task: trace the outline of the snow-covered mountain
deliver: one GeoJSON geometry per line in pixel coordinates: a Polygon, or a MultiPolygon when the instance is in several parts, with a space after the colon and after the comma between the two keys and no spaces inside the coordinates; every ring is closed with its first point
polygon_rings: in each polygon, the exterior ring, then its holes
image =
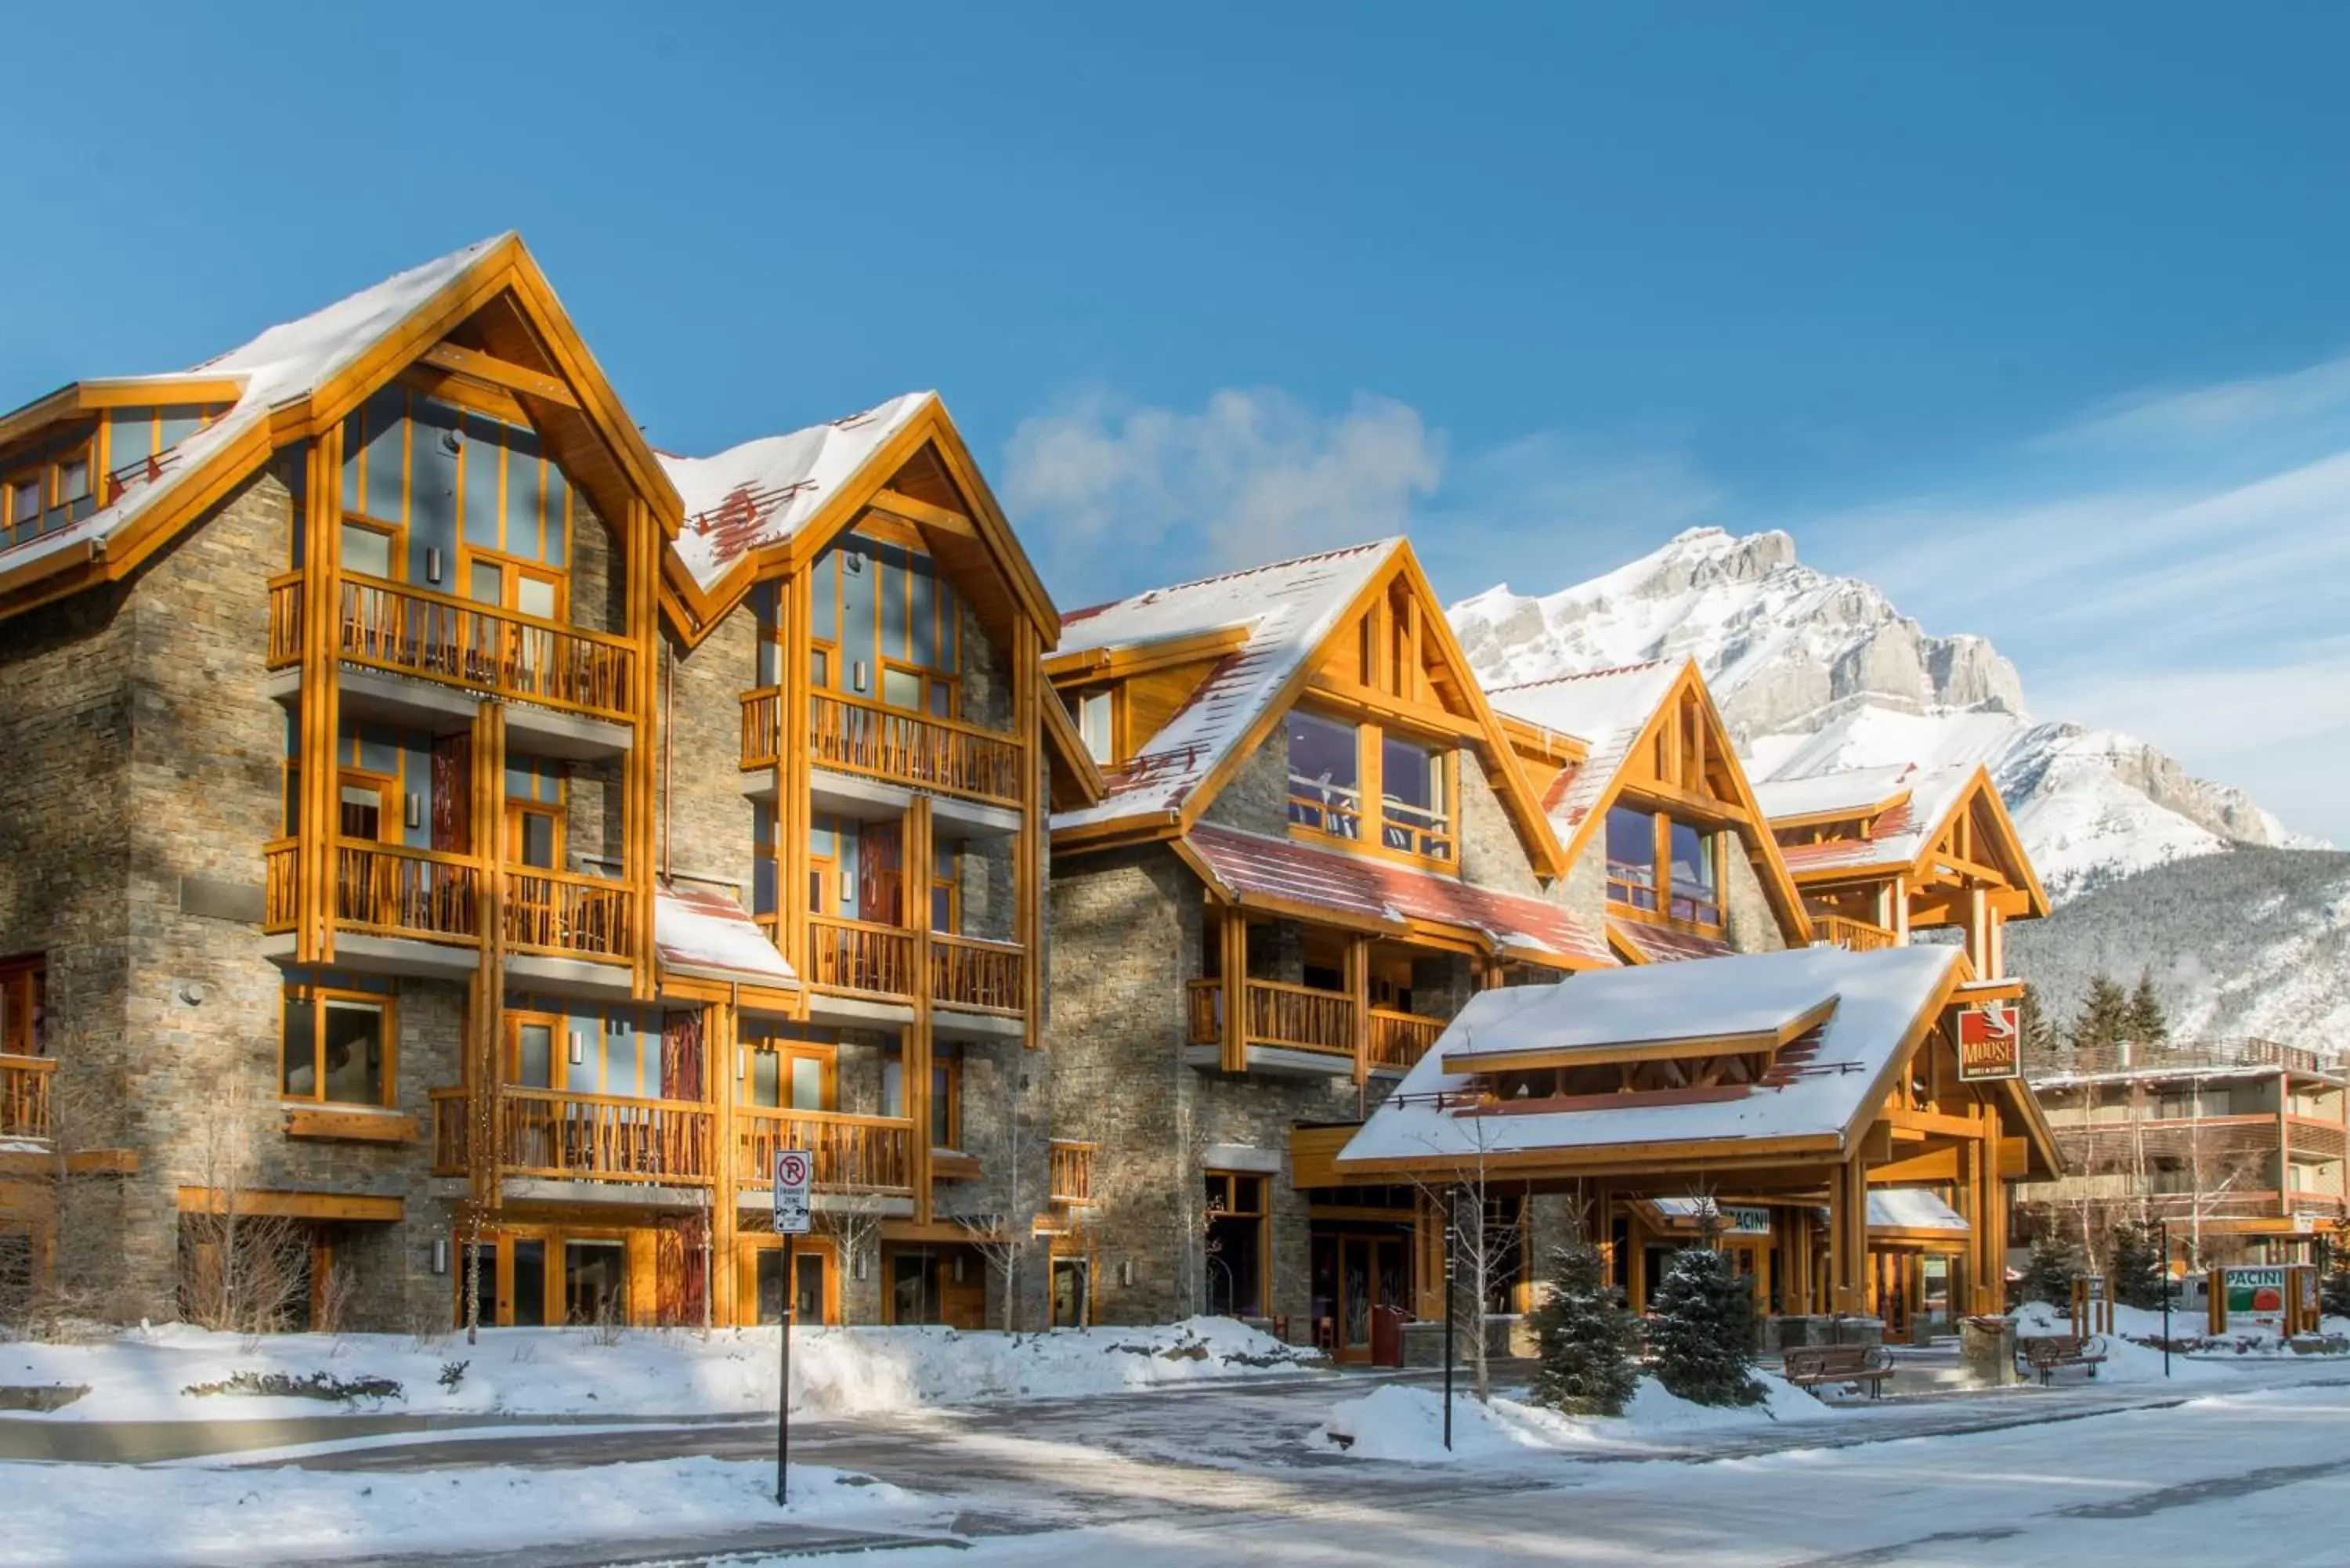
{"type": "Polygon", "coordinates": [[[1799,563],[1792,537],[1779,531],[1742,536],[1700,527],[1617,571],[1543,597],[1525,597],[1500,586],[1453,606],[1450,618],[1479,676],[1495,685],[1666,657],[1697,659],[1756,778],[1795,778],[1852,766],[1981,762],[1989,766],[2053,898],[2076,896],[2149,867],[2251,846],[2323,849],[2323,842],[2293,833],[2238,788],[2189,777],[2172,758],[2132,737],[2073,722],[2037,722],[2027,713],[2018,672],[1979,636],[1929,637],[1867,582],[1829,576],[1799,563]]]}

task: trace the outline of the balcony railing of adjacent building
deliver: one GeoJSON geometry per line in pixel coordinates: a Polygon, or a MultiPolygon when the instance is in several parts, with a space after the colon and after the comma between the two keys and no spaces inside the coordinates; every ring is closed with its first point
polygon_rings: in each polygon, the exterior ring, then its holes
{"type": "Polygon", "coordinates": [[[54,1058],[0,1054],[0,1138],[45,1139],[50,1136],[52,1125],[51,1087],[57,1064],[54,1058]]]}
{"type": "MultiPolygon", "coordinates": [[[[346,576],[341,583],[337,644],[338,658],[351,663],[621,722],[629,719],[636,649],[626,639],[369,576],[346,576]]],[[[303,580],[298,573],[282,576],[270,583],[268,650],[271,669],[298,661],[306,611],[303,580]]]]}
{"type": "Polygon", "coordinates": [[[747,1187],[769,1186],[777,1150],[805,1149],[813,1155],[813,1186],[825,1192],[887,1196],[910,1196],[913,1189],[913,1125],[911,1120],[835,1112],[793,1110],[745,1106],[737,1107],[738,1180],[747,1187]]]}
{"type": "Polygon", "coordinates": [[[837,917],[811,915],[806,921],[807,961],[803,972],[810,984],[897,997],[911,997],[914,984],[914,932],[904,928],[837,917]]]}
{"type": "MultiPolygon", "coordinates": [[[[469,857],[409,846],[342,839],[337,843],[333,890],[337,927],[366,934],[473,942],[480,936],[479,893],[481,867],[469,857]]],[[[515,950],[612,960],[630,958],[632,888],[612,880],[537,868],[508,868],[504,938],[515,950]]],[[[265,846],[265,931],[286,931],[296,924],[296,840],[284,837],[265,846]]]]}
{"type": "MultiPolygon", "coordinates": [[[[1252,979],[1246,982],[1245,1042],[1250,1045],[1350,1056],[1354,1054],[1355,1002],[1347,995],[1292,983],[1252,979]]],[[[1443,1021],[1393,1010],[1372,1008],[1369,1014],[1368,1064],[1376,1071],[1407,1070],[1442,1032],[1443,1021]]],[[[1224,986],[1219,979],[1191,981],[1188,992],[1189,1039],[1194,1044],[1215,1044],[1222,1036],[1224,986]]]]}
{"type": "Polygon", "coordinates": [[[1812,920],[1816,940],[1832,944],[1854,952],[1878,950],[1900,945],[1897,932],[1872,923],[1837,915],[1813,913],[1812,920]]]}
{"type": "Polygon", "coordinates": [[[2293,1072],[2340,1079],[2345,1075],[2345,1064],[2337,1057],[2256,1037],[2247,1037],[2152,1045],[2125,1044],[2074,1052],[2061,1071],[2068,1075],[2136,1071],[2154,1077],[2173,1070],[2185,1076],[2199,1069],[2229,1069],[2251,1066],[2274,1066],[2293,1072]]]}
{"type": "MultiPolygon", "coordinates": [[[[945,718],[904,711],[837,692],[811,693],[807,740],[816,764],[925,790],[962,795],[993,804],[1016,806],[1022,803],[1022,751],[1017,736],[945,718]]],[[[781,757],[781,690],[769,686],[742,694],[742,764],[745,769],[775,765],[781,757]]]]}
{"type": "MultiPolygon", "coordinates": [[[[647,1099],[508,1085],[500,1091],[497,1163],[502,1175],[540,1179],[701,1186],[712,1180],[712,1115],[698,1102],[647,1099]]],[[[452,1175],[466,1171],[472,1134],[470,1096],[463,1087],[432,1090],[435,1174],[452,1175]]]]}
{"type": "Polygon", "coordinates": [[[1095,1141],[1051,1139],[1049,1148],[1049,1202],[1066,1207],[1088,1207],[1095,1202],[1094,1167],[1099,1146],[1095,1141]]]}
{"type": "Polygon", "coordinates": [[[1024,951],[1019,945],[936,932],[931,939],[931,1001],[943,1005],[1010,1015],[1021,1013],[1024,1006],[1024,951]]]}

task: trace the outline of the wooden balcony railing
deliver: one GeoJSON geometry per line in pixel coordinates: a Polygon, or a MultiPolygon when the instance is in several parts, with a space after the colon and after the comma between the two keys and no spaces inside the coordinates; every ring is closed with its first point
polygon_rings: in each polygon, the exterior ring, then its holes
{"type": "Polygon", "coordinates": [[[432,1088],[429,1095],[432,1114],[432,1173],[435,1176],[462,1176],[467,1173],[470,1141],[471,1097],[463,1086],[432,1088]]]}
{"type": "Polygon", "coordinates": [[[291,929],[296,922],[297,839],[287,836],[265,845],[265,903],[263,930],[273,934],[291,929]]]}
{"type": "MultiPolygon", "coordinates": [[[[338,926],[392,935],[473,940],[478,939],[478,867],[468,859],[434,851],[343,838],[336,846],[334,898],[338,926]]],[[[292,923],[288,852],[286,920],[292,923]]]]}
{"type": "Polygon", "coordinates": [[[833,917],[811,915],[806,921],[808,951],[805,977],[812,984],[907,998],[914,993],[914,933],[901,928],[833,917]]]}
{"type": "Polygon", "coordinates": [[[1889,949],[1898,945],[1898,937],[1895,932],[1880,926],[1842,916],[1815,914],[1812,918],[1816,940],[1856,952],[1889,949]]]}
{"type": "Polygon", "coordinates": [[[51,1086],[57,1064],[54,1058],[0,1054],[0,1138],[47,1139],[51,1132],[51,1086]]]}
{"type": "Polygon", "coordinates": [[[1018,945],[947,934],[932,935],[931,1000],[948,1006],[1007,1014],[1019,1014],[1024,1007],[1024,950],[1018,945]]]}
{"type": "Polygon", "coordinates": [[[506,876],[505,940],[512,948],[536,952],[625,961],[632,956],[631,921],[632,892],[627,886],[608,879],[535,868],[509,868],[506,876]]]}
{"type": "Polygon", "coordinates": [[[508,1086],[500,1091],[499,1164],[504,1174],[552,1179],[699,1185],[711,1180],[711,1113],[701,1104],[508,1086]]]}
{"type": "Polygon", "coordinates": [[[738,1157],[737,1179],[746,1186],[764,1188],[771,1184],[775,1152],[788,1148],[808,1150],[813,1156],[813,1186],[824,1191],[858,1194],[911,1195],[913,1183],[913,1124],[910,1120],[832,1112],[787,1110],[745,1106],[737,1108],[738,1157]]]}
{"type": "Polygon", "coordinates": [[[1251,980],[1246,983],[1247,1011],[1245,1024],[1250,1044],[1353,1055],[1354,1002],[1347,995],[1284,982],[1251,980]]]}
{"type": "Polygon", "coordinates": [[[745,770],[776,765],[780,760],[780,687],[768,686],[746,691],[741,694],[741,767],[745,770]]]}
{"type": "Polygon", "coordinates": [[[1099,1145],[1090,1141],[1052,1139],[1049,1147],[1049,1202],[1066,1206],[1089,1206],[1095,1202],[1093,1178],[1095,1162],[1099,1145]]]}
{"type": "MultiPolygon", "coordinates": [[[[381,579],[353,576],[343,577],[338,608],[338,657],[345,661],[498,695],[623,721],[629,719],[636,649],[625,639],[381,579]]],[[[269,660],[274,669],[298,661],[306,609],[300,576],[287,574],[270,583],[269,660]]]]}
{"type": "Polygon", "coordinates": [[[1222,989],[1221,981],[1212,979],[1190,981],[1187,987],[1187,1041],[1192,1044],[1216,1044],[1222,1040],[1222,989]]]}
{"type": "Polygon", "coordinates": [[[1440,1035],[1445,1026],[1442,1020],[1374,1006],[1369,1012],[1368,1062],[1373,1070],[1409,1071],[1440,1035]]]}
{"type": "Polygon", "coordinates": [[[872,776],[921,789],[962,794],[1001,805],[1016,805],[1022,801],[1022,751],[1016,737],[950,720],[896,709],[833,692],[816,692],[810,697],[809,738],[814,761],[820,766],[872,776]]]}

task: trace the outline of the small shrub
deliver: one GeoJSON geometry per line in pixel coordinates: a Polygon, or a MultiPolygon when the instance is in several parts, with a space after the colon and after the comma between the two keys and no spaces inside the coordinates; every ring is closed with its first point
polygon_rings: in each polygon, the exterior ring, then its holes
{"type": "Polygon", "coordinates": [[[470,1365],[469,1361],[461,1360],[445,1363],[442,1366],[436,1380],[442,1389],[453,1393],[460,1386],[470,1365]]]}
{"type": "Polygon", "coordinates": [[[184,1396],[202,1397],[221,1396],[302,1397],[328,1402],[350,1403],[363,1399],[384,1400],[399,1399],[404,1397],[404,1386],[391,1379],[370,1376],[339,1378],[321,1370],[303,1377],[286,1373],[241,1371],[215,1383],[188,1385],[182,1391],[184,1396]]]}

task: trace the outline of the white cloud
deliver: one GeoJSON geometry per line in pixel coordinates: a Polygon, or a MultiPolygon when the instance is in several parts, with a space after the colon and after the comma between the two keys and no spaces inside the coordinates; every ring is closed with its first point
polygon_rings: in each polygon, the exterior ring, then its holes
{"type": "Polygon", "coordinates": [[[2142,390],[2093,408],[2036,443],[2051,449],[2088,448],[2162,449],[2184,442],[2240,440],[2248,435],[2264,435],[2350,412],[2350,355],[2275,376],[2230,381],[2199,388],[2142,390]]]}
{"type": "Polygon", "coordinates": [[[1254,564],[1404,532],[1415,500],[1433,492],[1443,472],[1443,446],[1413,409],[1390,400],[1358,394],[1347,410],[1326,414],[1279,390],[1216,391],[1198,413],[1127,405],[1104,393],[1088,394],[1061,410],[1024,420],[1007,442],[1003,497],[1026,535],[1041,545],[1053,589],[1068,604],[1209,571],[1254,564]]]}

